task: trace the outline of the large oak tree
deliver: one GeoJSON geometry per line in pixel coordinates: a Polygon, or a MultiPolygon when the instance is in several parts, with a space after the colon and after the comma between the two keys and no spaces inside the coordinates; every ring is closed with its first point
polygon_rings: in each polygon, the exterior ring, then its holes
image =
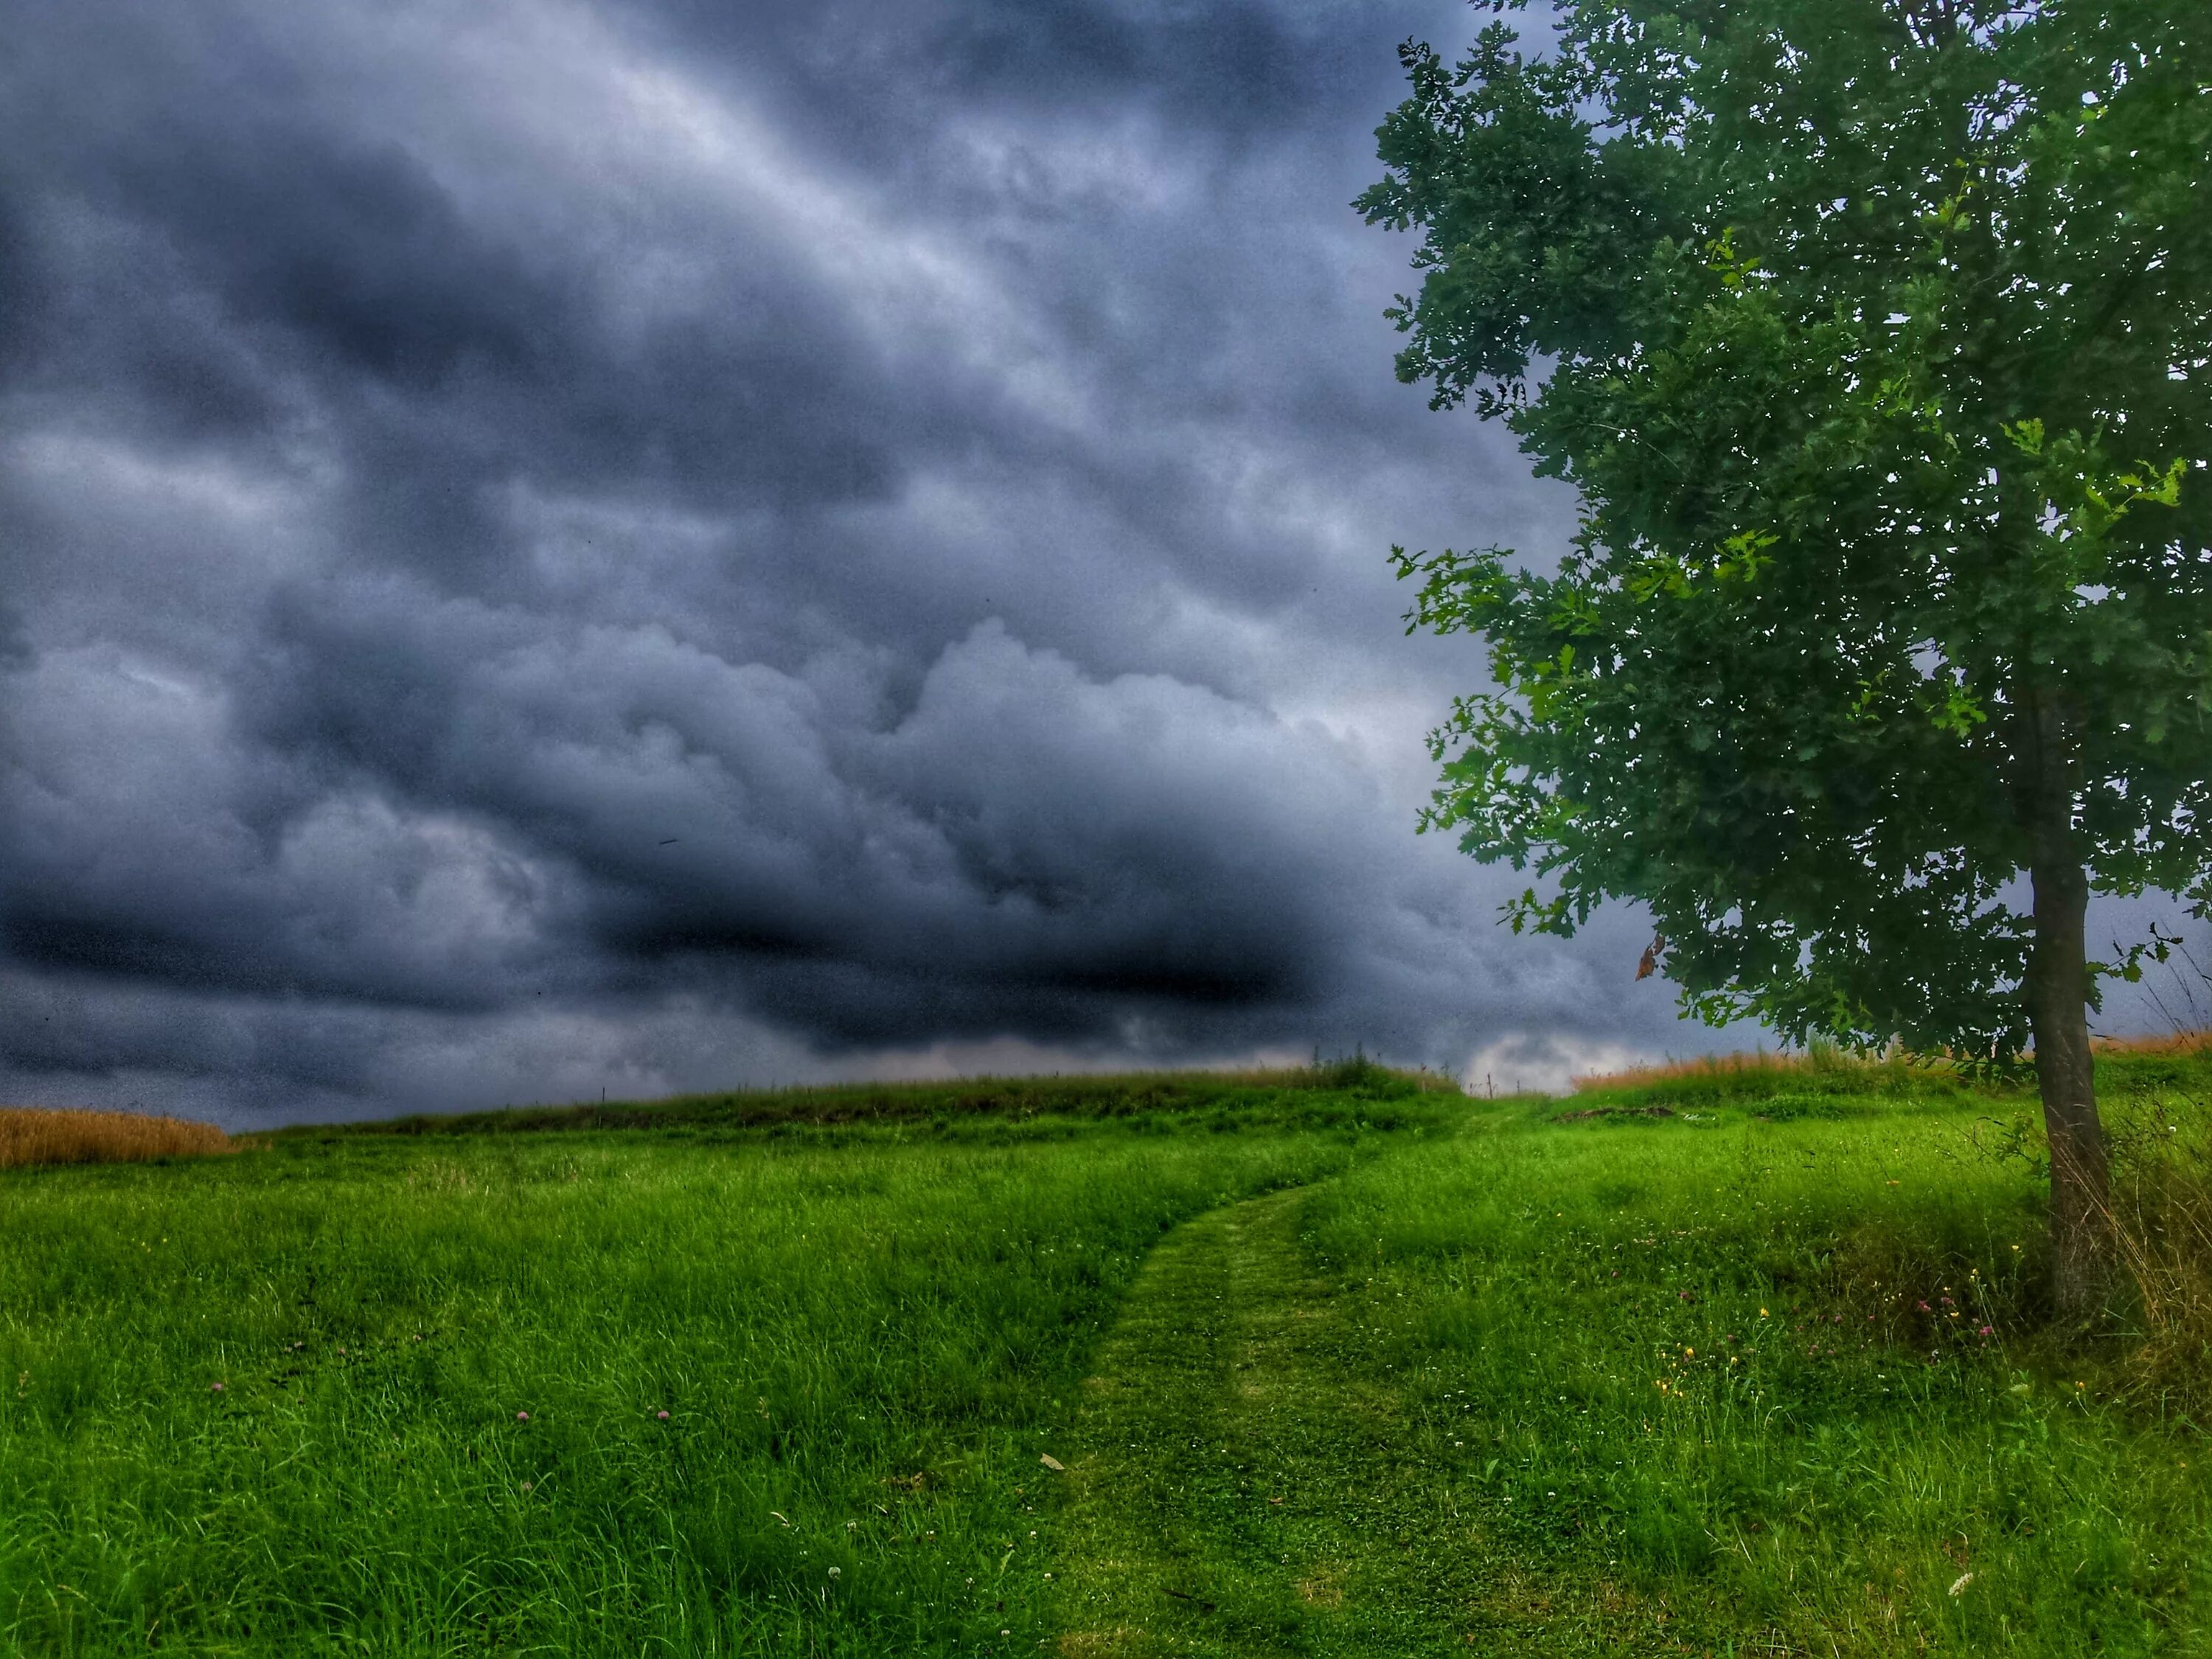
{"type": "Polygon", "coordinates": [[[1455,65],[1419,43],[1401,49],[1413,93],[1377,133],[1388,176],[1358,199],[1370,222],[1421,231],[1419,293],[1399,302],[1400,376],[1508,425],[1541,473],[1572,483],[1584,506],[1574,551],[1548,574],[1500,550],[1398,556],[1422,585],[1413,623],[1487,638],[1495,689],[1467,696],[1433,740],[1444,775],[1428,823],[1548,879],[1513,906],[1514,924],[1568,933],[1606,896],[1642,901],[1662,930],[1659,963],[1695,1014],[2004,1064],[2033,1047],[2051,1150],[2056,1297],[2070,1313],[2093,1310],[2110,1269],[2106,1177],[2087,1024],[2100,972],[2084,932],[2090,890],[2212,892],[2212,14],[2192,0],[1567,0],[1530,51],[1498,19],[1455,65]]]}

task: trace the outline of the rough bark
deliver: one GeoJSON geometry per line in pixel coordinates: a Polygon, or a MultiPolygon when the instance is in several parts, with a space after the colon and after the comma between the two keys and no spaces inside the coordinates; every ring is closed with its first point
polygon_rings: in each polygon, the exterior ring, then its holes
{"type": "Polygon", "coordinates": [[[2058,700],[2044,696],[2032,704],[2032,757],[2020,801],[2032,848],[2033,943],[2027,989],[2051,1164],[2050,1222],[2055,1305],[2063,1317],[2084,1320],[2098,1314],[2112,1285],[2115,1261],[2106,1143],[2098,1111],[2087,1015],[2092,988],[2087,958],[2086,913],[2089,886],[2073,830],[2073,759],[2067,722],[2058,700]]]}
{"type": "Polygon", "coordinates": [[[2063,1317],[2086,1318],[2097,1313],[2111,1285],[2113,1256],[2106,1153],[2096,1099],[2087,1012],[2090,985],[2086,963],[2085,919],[2087,884],[2080,866],[2039,864],[2033,872],[2035,934],[2029,989],[2037,1068],[2051,1161],[2051,1216],[2054,1301],[2063,1317]]]}

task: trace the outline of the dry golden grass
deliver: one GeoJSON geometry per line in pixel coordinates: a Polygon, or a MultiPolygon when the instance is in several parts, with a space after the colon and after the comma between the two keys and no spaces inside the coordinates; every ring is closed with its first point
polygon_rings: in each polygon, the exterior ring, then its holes
{"type": "Polygon", "coordinates": [[[2212,1410],[2212,1107],[2203,1101],[2158,1103],[2147,1120],[2133,1125],[2116,1151],[2112,1215],[2118,1249],[2134,1285],[2145,1340],[2134,1366],[2142,1390],[2198,1417],[2212,1410]]]}
{"type": "Polygon", "coordinates": [[[1834,1066],[1838,1062],[1830,1056],[1759,1051],[1697,1058],[1628,1068],[1614,1073],[1574,1077],[1571,1080],[1577,1092],[1643,1087],[1685,1079],[1756,1073],[1781,1074],[1834,1066]]]}
{"type": "Polygon", "coordinates": [[[2146,1338],[2133,1364],[2142,1391],[2202,1420],[2212,1407],[2212,1171],[2200,1166],[2191,1176],[2166,1174],[2152,1194],[2125,1195],[2116,1216],[2120,1247],[2138,1294],[2146,1338]]]}
{"type": "MultiPolygon", "coordinates": [[[[1687,1079],[1754,1073],[1771,1073],[1779,1078],[1792,1073],[1881,1064],[1896,1055],[1856,1056],[1833,1048],[1817,1047],[1812,1053],[1761,1051],[1699,1057],[1571,1079],[1575,1091],[1629,1089],[1687,1079]]],[[[2093,1040],[2100,1055],[2190,1056],[2212,1052],[2212,1030],[2191,1030],[2156,1036],[2100,1036],[2093,1040]]]]}
{"type": "MultiPolygon", "coordinates": [[[[2212,1103],[2200,1079],[2151,1090],[2144,1096],[2117,1102],[2110,1121],[2115,1139],[2112,1218],[2118,1249],[2133,1283],[2146,1340],[2136,1359],[2140,1384],[2172,1407],[2203,1416],[2212,1412],[2212,1103]]],[[[2160,1036],[2097,1040],[2100,1055],[2198,1060],[2212,1054],[2212,1031],[2195,1029],[2160,1036]]]]}
{"type": "Polygon", "coordinates": [[[2212,1048],[2212,1030],[2190,1030],[2156,1036],[2119,1037],[2101,1036],[2093,1039],[2093,1047],[2100,1054],[2197,1055],[2212,1048]]]}
{"type": "Polygon", "coordinates": [[[172,1118],[120,1112],[0,1107],[0,1169],[34,1165],[142,1161],[168,1158],[222,1154],[238,1150],[231,1138],[214,1126],[172,1118]]]}

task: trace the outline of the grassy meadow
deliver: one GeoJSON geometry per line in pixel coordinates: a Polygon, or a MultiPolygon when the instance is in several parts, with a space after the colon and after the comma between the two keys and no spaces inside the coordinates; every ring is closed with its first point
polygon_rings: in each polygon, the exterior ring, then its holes
{"type": "Polygon", "coordinates": [[[2202,1431],[2208,1370],[2185,1230],[2211,1066],[2188,1052],[2106,1060],[2148,1285],[2103,1332],[2054,1330],[2043,1311],[2033,1101],[1904,1066],[1829,1063],[1664,1071],[1559,1100],[1484,1101],[1362,1065],[1268,1077],[1161,1077],[799,1091],[283,1133],[231,1157],[0,1170],[0,1654],[653,1654],[2203,1653],[2212,1650],[2212,1493],[2202,1431]]]}
{"type": "Polygon", "coordinates": [[[1304,1252],[1358,1290],[1342,1366],[1389,1379],[1403,1470],[1399,1528],[1425,1507],[1457,1508],[1474,1571],[1457,1587],[1480,1627],[1561,1651],[1606,1651],[1643,1637],[1703,1652],[2201,1653],[2212,1616],[2212,1482],[2194,1393],[2160,1389],[2132,1331],[2084,1341],[2046,1328],[2038,1183],[2030,1161],[2006,1157],[2032,1102],[1995,1102],[1898,1066],[1820,1073],[1696,1077],[1568,1103],[1607,1114],[1557,1124],[1557,1109],[1476,1121],[1440,1155],[1357,1170],[1315,1194],[1302,1219],[1304,1252]]]}

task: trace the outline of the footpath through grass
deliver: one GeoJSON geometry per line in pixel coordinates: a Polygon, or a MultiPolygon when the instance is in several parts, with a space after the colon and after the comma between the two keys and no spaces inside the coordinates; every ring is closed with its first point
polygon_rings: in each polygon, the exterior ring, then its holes
{"type": "Polygon", "coordinates": [[[1057,1613],[1066,1654],[1158,1655],[2204,1653],[2212,1508],[2201,1429],[2129,1389],[2130,1337],[2083,1346],[2039,1331],[2034,1313],[2039,1230],[2029,1171],[1973,1151],[2008,1104],[1928,1086],[1911,1096],[1878,1075],[1848,1079],[1870,1093],[1797,1079],[1796,1106],[1748,1092],[1644,1115],[1648,1095],[1474,1108],[1457,1138],[1370,1164],[1335,1182],[1217,1212],[1182,1229],[1154,1255],[1089,1385],[1064,1520],[1057,1613]],[[1607,1115],[1559,1123],[1570,1106],[1607,1115]]]}
{"type": "MultiPolygon", "coordinates": [[[[555,1132],[298,1137],[263,1153],[191,1166],[15,1172],[0,1179],[0,1652],[1317,1655],[1698,1653],[2126,1655],[2212,1653],[2212,1493],[2196,1410],[2202,1363],[2146,1368],[2129,1328],[2087,1341],[2044,1323],[2036,1171],[2005,1149],[2030,1105],[1893,1066],[1668,1079],[1566,1102],[1472,1102],[1356,1071],[1308,1090],[1144,1082],[1148,1107],[991,1110],[981,1097],[861,1113],[696,1114],[675,1133],[569,1118],[555,1132]]],[[[2134,1079],[2166,1097],[2203,1091],[2182,1065],[2134,1079]]]]}
{"type": "Polygon", "coordinates": [[[1157,1251],[1086,1387],[1064,1513],[1054,1531],[1060,1575],[1054,1607],[1063,1654],[1410,1654],[1466,1650],[1472,1610],[1490,1586],[1498,1564],[1470,1543],[1455,1494],[1408,1450],[1406,1405],[1388,1377],[1370,1370],[1357,1301],[1316,1272],[1295,1230],[1304,1206],[1296,1191],[1246,1201],[1189,1223],[1157,1251]]]}
{"type": "Polygon", "coordinates": [[[173,1164],[20,1170],[0,1176],[0,1654],[930,1653],[1035,1651],[1040,1568],[1030,1540],[1048,1448],[1096,1340],[1149,1251],[1181,1221],[1248,1195],[1338,1173],[1382,1143],[1441,1121],[1413,1085],[1385,1077],[1337,1086],[1206,1085],[1142,1113],[992,1114],[918,1091],[922,1110],[864,1126],[823,1128],[796,1110],[761,1128],[679,1121],[667,1132],[298,1133],[240,1157],[173,1164]]]}

